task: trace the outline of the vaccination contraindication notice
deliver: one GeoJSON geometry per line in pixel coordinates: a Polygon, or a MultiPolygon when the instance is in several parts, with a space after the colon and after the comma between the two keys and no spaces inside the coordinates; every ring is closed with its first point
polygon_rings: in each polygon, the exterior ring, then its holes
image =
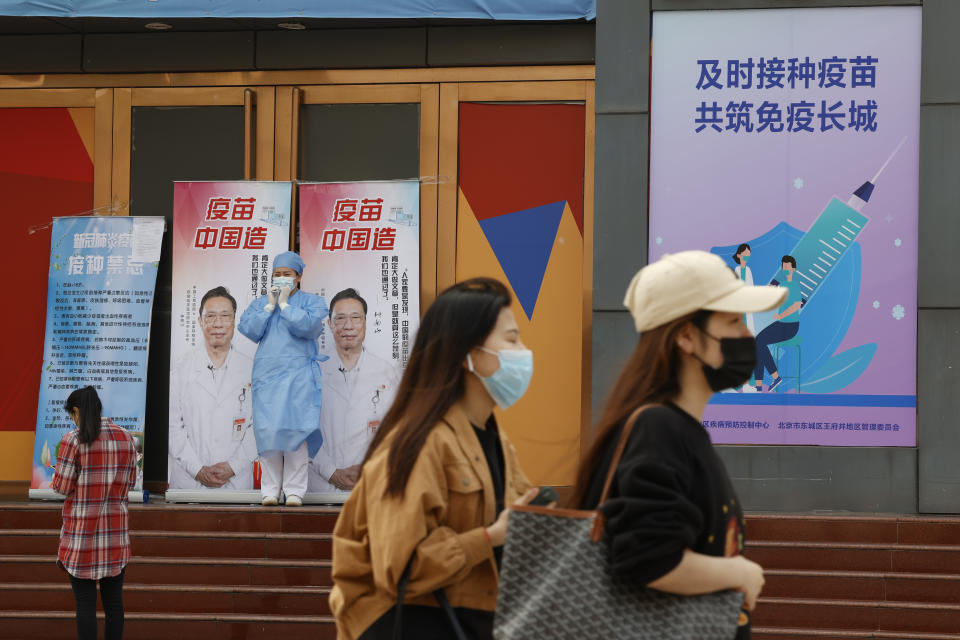
{"type": "Polygon", "coordinates": [[[138,476],[135,490],[142,489],[145,393],[149,332],[164,221],[163,217],[65,217],[54,219],[51,244],[42,376],[39,398],[30,494],[32,498],[56,497],[49,487],[54,473],[60,441],[74,426],[64,408],[64,401],[74,389],[90,385],[96,388],[103,404],[103,415],[133,434],[137,447],[138,476]]]}

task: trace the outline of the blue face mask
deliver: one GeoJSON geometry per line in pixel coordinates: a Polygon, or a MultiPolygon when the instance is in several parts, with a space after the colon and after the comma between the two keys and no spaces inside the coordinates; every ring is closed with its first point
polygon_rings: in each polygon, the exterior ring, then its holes
{"type": "Polygon", "coordinates": [[[467,359],[469,371],[475,374],[499,407],[505,409],[516,403],[524,394],[528,388],[532,377],[533,369],[533,353],[529,350],[522,350],[512,349],[493,351],[484,347],[477,347],[484,351],[498,356],[500,366],[490,377],[483,377],[474,370],[471,355],[467,354],[467,359]]]}
{"type": "Polygon", "coordinates": [[[288,287],[292,290],[294,286],[294,278],[286,276],[274,276],[272,279],[272,285],[279,288],[288,287]]]}

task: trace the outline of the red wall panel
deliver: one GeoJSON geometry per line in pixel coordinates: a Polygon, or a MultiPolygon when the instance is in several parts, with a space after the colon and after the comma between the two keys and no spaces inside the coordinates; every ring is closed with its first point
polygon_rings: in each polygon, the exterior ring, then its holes
{"type": "Polygon", "coordinates": [[[0,219],[5,249],[3,253],[5,279],[3,311],[0,315],[0,412],[0,430],[33,430],[35,426],[42,357],[50,244],[50,225],[53,217],[82,213],[91,210],[93,199],[93,164],[67,108],[1,108],[0,116],[0,219]]]}

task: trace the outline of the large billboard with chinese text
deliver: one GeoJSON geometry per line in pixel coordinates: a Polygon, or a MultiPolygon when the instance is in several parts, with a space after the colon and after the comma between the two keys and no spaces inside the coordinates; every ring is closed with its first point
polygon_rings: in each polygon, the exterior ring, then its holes
{"type": "Polygon", "coordinates": [[[757,340],[757,367],[745,386],[714,395],[703,418],[715,443],[871,446],[916,446],[916,387],[918,164],[921,30],[921,7],[873,7],[654,13],[652,51],[649,261],[688,248],[711,251],[724,258],[736,276],[751,284],[786,287],[789,292],[785,305],[766,313],[748,314],[743,320],[757,340]]]}
{"type": "Polygon", "coordinates": [[[252,492],[256,487],[254,463],[258,453],[252,428],[251,372],[256,345],[234,329],[240,316],[251,302],[266,293],[271,279],[273,257],[289,248],[292,183],[286,182],[231,181],[223,182],[174,182],[171,360],[168,466],[169,498],[176,500],[181,493],[213,493],[225,499],[228,492],[252,492]]]}
{"type": "Polygon", "coordinates": [[[95,387],[103,405],[103,415],[133,434],[137,444],[138,464],[137,491],[142,487],[146,373],[150,323],[164,222],[161,217],[72,217],[54,219],[51,239],[43,365],[39,397],[30,495],[46,498],[55,468],[59,444],[64,434],[76,428],[64,408],[64,402],[73,390],[89,385],[95,387]]]}
{"type": "Polygon", "coordinates": [[[419,182],[415,180],[339,183],[303,183],[299,185],[300,254],[307,265],[301,285],[305,291],[322,294],[331,308],[330,318],[320,339],[320,351],[330,359],[323,363],[323,445],[310,464],[309,493],[328,493],[348,490],[368,445],[394,397],[401,372],[407,361],[420,318],[420,266],[419,182]]]}

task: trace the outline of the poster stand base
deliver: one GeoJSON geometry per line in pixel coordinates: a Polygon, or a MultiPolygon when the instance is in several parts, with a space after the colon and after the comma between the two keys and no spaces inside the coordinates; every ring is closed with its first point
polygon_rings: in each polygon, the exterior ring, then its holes
{"type": "MultiPolygon", "coordinates": [[[[64,495],[57,493],[50,489],[34,489],[30,488],[28,492],[28,496],[30,500],[41,500],[62,502],[65,498],[64,495]]],[[[140,503],[149,502],[149,491],[142,491],[138,490],[128,492],[128,499],[130,503],[140,503]]]]}
{"type": "MultiPolygon", "coordinates": [[[[259,505],[261,501],[260,491],[183,490],[167,490],[165,494],[165,501],[169,503],[214,503],[247,504],[259,505]]],[[[346,492],[328,492],[326,493],[308,493],[304,496],[303,503],[316,505],[331,504],[341,505],[350,494],[346,492]]]]}
{"type": "Polygon", "coordinates": [[[308,492],[304,498],[304,504],[334,504],[341,505],[346,501],[350,494],[349,492],[308,493],[308,492]]]}

